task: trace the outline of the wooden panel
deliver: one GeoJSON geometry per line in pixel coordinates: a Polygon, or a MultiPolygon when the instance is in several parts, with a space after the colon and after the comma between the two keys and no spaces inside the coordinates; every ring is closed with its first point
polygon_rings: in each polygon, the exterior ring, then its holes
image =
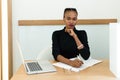
{"type": "Polygon", "coordinates": [[[1,23],[2,18],[1,13],[2,13],[1,10],[2,12],[1,7],[1,0],[0,1],[0,80],[2,80],[2,27],[1,29],[2,25],[2,21],[1,23]]]}
{"type": "MultiPolygon", "coordinates": [[[[63,20],[19,20],[18,23],[19,26],[32,26],[35,25],[33,26],[46,25],[64,25],[64,24],[63,20]]],[[[115,22],[117,22],[117,19],[79,19],[77,23],[78,25],[82,24],[80,25],[84,25],[97,24],[107,24],[115,22]]]]}
{"type": "Polygon", "coordinates": [[[9,55],[8,59],[9,57],[8,61],[9,59],[8,64],[9,62],[8,67],[8,72],[9,72],[8,76],[9,80],[12,76],[13,74],[13,69],[12,56],[12,0],[8,0],[8,57],[9,55]]]}

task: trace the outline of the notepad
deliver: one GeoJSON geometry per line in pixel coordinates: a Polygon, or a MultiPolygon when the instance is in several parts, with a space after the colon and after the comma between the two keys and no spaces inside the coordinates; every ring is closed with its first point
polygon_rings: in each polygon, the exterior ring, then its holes
{"type": "MultiPolygon", "coordinates": [[[[103,61],[102,60],[92,59],[94,58],[90,58],[87,60],[83,60],[83,62],[84,64],[78,68],[74,67],[71,66],[61,62],[53,63],[53,65],[58,67],[62,68],[73,71],[78,72],[87,68],[94,65],[99,63],[103,61]]],[[[73,60],[77,58],[75,58],[70,59],[73,60]]]]}

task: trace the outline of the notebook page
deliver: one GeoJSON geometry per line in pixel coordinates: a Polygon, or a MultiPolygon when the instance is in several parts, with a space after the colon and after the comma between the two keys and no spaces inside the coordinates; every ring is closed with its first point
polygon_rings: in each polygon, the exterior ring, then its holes
{"type": "MultiPolygon", "coordinates": [[[[73,71],[78,72],[85,69],[98,63],[102,62],[102,60],[100,60],[89,58],[88,60],[84,60],[83,62],[84,64],[78,68],[74,67],[71,66],[61,62],[53,63],[53,65],[59,67],[69,70],[73,71]]],[[[76,58],[71,59],[74,60],[76,58]]]]}

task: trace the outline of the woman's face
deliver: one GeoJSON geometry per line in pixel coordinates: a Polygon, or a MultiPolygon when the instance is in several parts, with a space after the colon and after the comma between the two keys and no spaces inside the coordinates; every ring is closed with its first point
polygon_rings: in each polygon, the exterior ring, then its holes
{"type": "Polygon", "coordinates": [[[67,29],[74,29],[75,26],[77,22],[77,13],[74,11],[67,11],[64,16],[64,19],[63,19],[65,23],[67,29]]]}

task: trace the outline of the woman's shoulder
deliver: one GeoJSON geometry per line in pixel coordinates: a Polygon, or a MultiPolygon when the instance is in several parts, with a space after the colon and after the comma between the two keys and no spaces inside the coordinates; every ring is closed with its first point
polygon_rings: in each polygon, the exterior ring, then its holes
{"type": "Polygon", "coordinates": [[[52,34],[56,35],[60,34],[63,30],[57,30],[52,32],[54,33],[52,34]]]}
{"type": "Polygon", "coordinates": [[[54,33],[59,33],[63,30],[56,30],[54,31],[52,32],[54,33]]]}
{"type": "Polygon", "coordinates": [[[78,35],[82,37],[86,37],[87,35],[86,31],[84,30],[79,30],[77,31],[77,35],[78,35]]]}
{"type": "Polygon", "coordinates": [[[77,30],[78,33],[83,33],[83,34],[87,32],[84,30],[77,30]]]}

